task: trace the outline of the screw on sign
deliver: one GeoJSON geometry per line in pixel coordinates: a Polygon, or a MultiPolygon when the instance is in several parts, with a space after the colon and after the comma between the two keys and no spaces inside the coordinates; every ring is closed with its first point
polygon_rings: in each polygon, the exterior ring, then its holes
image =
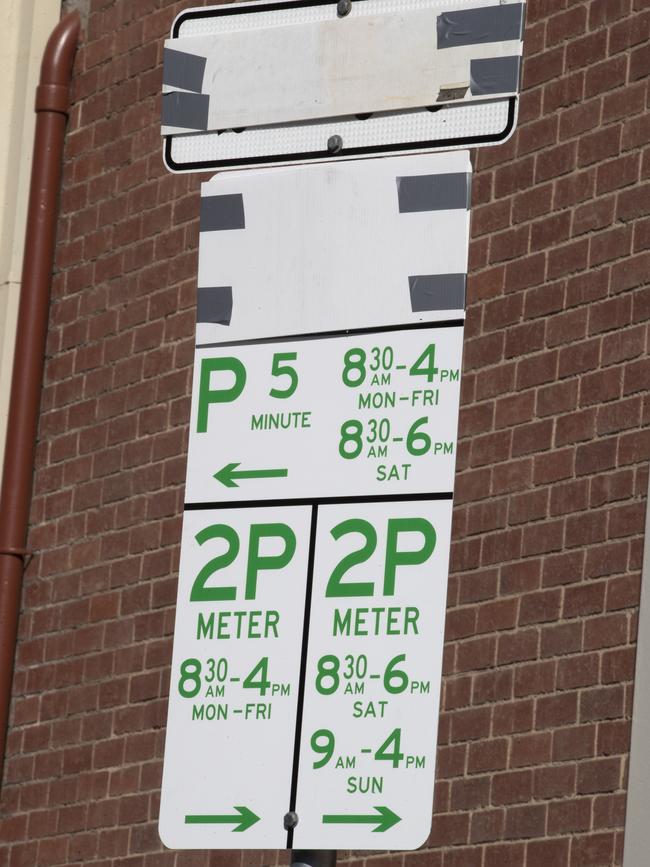
{"type": "Polygon", "coordinates": [[[468,248],[471,165],[462,144],[503,140],[514,128],[521,52],[523,3],[402,4],[388,12],[378,0],[339,3],[285,4],[281,28],[271,26],[277,7],[243,4],[182,12],[165,49],[163,121],[166,161],[173,170],[314,162],[310,165],[221,173],[202,185],[195,354],[185,503],[160,820],[160,837],[172,848],[294,848],[294,859],[316,866],[318,849],[414,849],[428,838],[431,820],[457,433],[468,248]],[[250,81],[244,61],[254,48],[267,62],[268,82],[250,81]],[[300,46],[321,44],[328,70],[317,69],[300,46]],[[390,43],[397,67],[374,69],[370,55],[384,56],[390,43]],[[409,71],[401,69],[400,51],[411,57],[409,71]]]}

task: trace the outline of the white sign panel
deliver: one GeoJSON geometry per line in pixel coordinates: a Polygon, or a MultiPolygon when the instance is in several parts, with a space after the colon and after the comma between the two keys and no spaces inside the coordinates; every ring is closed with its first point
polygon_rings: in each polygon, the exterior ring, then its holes
{"type": "Polygon", "coordinates": [[[162,106],[162,134],[166,136],[165,157],[169,170],[182,171],[371,156],[407,150],[420,152],[504,141],[514,129],[520,81],[524,4],[521,0],[357,0],[350,2],[291,0],[271,3],[241,3],[187,10],[178,15],[165,46],[162,106]]]}
{"type": "Polygon", "coordinates": [[[241,501],[274,499],[347,496],[353,493],[358,496],[448,491],[453,489],[462,342],[462,327],[420,328],[326,338],[263,343],[232,348],[198,348],[195,361],[193,429],[196,433],[188,457],[186,502],[194,504],[226,499],[241,501]],[[215,433],[218,429],[219,449],[215,452],[215,433]],[[225,393],[229,398],[225,407],[221,401],[225,393]]]}
{"type": "Polygon", "coordinates": [[[459,397],[468,237],[470,166],[466,152],[219,176],[203,185],[196,346],[185,509],[160,821],[161,839],[172,848],[411,849],[426,841],[431,819],[459,397]]]}
{"type": "Polygon", "coordinates": [[[232,848],[267,839],[270,847],[285,846],[286,836],[278,822],[278,804],[289,803],[301,653],[295,639],[302,633],[311,516],[309,507],[235,510],[220,509],[188,512],[184,519],[173,658],[160,824],[162,841],[171,848],[220,848],[229,840],[232,848]]]}
{"type": "Polygon", "coordinates": [[[451,501],[418,501],[355,503],[319,506],[309,643],[297,793],[299,822],[293,835],[296,848],[384,849],[413,849],[425,842],[430,830],[451,521],[451,501]]]}

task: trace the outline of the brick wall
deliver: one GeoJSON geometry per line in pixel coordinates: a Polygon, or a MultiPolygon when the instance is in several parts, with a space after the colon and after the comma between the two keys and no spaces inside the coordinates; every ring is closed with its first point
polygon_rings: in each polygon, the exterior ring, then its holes
{"type": "MultiPolygon", "coordinates": [[[[506,146],[482,150],[475,160],[470,285],[435,817],[425,852],[370,857],[375,867],[539,867],[596,867],[621,863],[645,498],[648,476],[650,268],[648,75],[650,15],[647,0],[529,0],[523,97],[518,132],[506,146]]],[[[158,0],[91,0],[88,27],[76,64],[36,465],[30,544],[36,553],[26,573],[0,822],[0,867],[83,863],[95,867],[252,867],[284,860],[285,852],[163,852],[156,829],[175,598],[193,343],[199,178],[166,175],[160,158],[159,103],[161,43],[182,4],[158,0]]]]}

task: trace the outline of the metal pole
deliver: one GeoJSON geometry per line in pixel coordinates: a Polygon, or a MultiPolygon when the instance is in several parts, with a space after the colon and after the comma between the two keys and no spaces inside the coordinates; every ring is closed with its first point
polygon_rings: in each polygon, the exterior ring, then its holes
{"type": "Polygon", "coordinates": [[[62,169],[62,157],[69,102],[69,89],[80,27],[79,13],[75,11],[63,18],[52,32],[44,52],[35,105],[37,113],[18,320],[0,502],[0,786],[10,702],[23,571],[33,472],[33,457],[39,412],[49,308],[50,285],[56,239],[57,207],[62,169]]]}
{"type": "Polygon", "coordinates": [[[291,863],[292,867],[336,867],[337,855],[337,850],[297,850],[293,849],[291,853],[291,863]]]}

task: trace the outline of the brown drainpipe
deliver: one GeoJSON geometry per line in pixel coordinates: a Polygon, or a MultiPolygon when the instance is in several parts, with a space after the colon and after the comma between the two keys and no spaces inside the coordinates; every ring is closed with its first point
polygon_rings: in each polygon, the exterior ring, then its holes
{"type": "Polygon", "coordinates": [[[39,84],[36,91],[35,110],[37,114],[23,261],[22,278],[0,504],[0,787],[2,779],[22,582],[33,473],[34,447],[38,421],[48,320],[50,282],[55,250],[57,209],[62,169],[62,158],[73,64],[80,28],[79,13],[73,12],[63,18],[52,32],[44,51],[39,84]]]}

